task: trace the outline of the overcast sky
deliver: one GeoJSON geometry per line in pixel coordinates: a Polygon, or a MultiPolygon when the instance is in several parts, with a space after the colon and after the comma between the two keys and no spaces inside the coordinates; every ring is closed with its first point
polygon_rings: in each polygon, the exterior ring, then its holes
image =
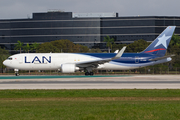
{"type": "Polygon", "coordinates": [[[62,10],[66,12],[87,13],[99,13],[114,12],[118,12],[120,17],[121,16],[139,16],[137,15],[144,16],[180,16],[180,0],[0,0],[0,19],[15,19],[31,17],[32,13],[43,12],[47,12],[48,10],[55,9],[62,10]]]}

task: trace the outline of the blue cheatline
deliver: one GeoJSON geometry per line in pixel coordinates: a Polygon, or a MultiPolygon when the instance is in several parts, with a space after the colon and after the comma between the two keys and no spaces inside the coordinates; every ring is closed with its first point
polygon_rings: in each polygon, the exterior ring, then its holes
{"type": "Polygon", "coordinates": [[[72,75],[66,76],[62,75],[64,76],[0,76],[0,79],[43,79],[58,78],[88,78],[92,77],[90,78],[101,77],[130,77],[130,75],[99,75],[89,76],[85,76],[81,75],[83,76],[78,75],[74,75],[70,76],[72,75]]]}

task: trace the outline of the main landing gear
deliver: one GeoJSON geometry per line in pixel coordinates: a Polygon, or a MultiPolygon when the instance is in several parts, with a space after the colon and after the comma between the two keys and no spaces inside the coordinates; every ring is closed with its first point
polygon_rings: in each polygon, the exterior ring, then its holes
{"type": "Polygon", "coordinates": [[[15,76],[19,76],[18,70],[19,71],[18,69],[14,69],[15,73],[15,76]]]}
{"type": "Polygon", "coordinates": [[[93,76],[95,74],[92,72],[85,72],[86,77],[88,75],[93,76]]]}
{"type": "Polygon", "coordinates": [[[86,68],[85,71],[86,71],[85,74],[87,76],[89,75],[92,76],[95,74],[92,72],[92,68],[86,68]]]}

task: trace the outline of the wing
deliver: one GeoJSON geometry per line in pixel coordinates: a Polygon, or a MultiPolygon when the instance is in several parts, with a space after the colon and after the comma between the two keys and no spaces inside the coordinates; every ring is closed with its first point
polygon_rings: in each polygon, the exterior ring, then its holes
{"type": "Polygon", "coordinates": [[[81,68],[90,67],[98,67],[98,64],[103,64],[109,62],[113,60],[118,59],[121,57],[124,52],[126,48],[126,46],[124,46],[120,51],[120,52],[116,54],[116,56],[112,58],[102,59],[94,60],[90,61],[80,62],[76,63],[76,66],[81,68]]]}

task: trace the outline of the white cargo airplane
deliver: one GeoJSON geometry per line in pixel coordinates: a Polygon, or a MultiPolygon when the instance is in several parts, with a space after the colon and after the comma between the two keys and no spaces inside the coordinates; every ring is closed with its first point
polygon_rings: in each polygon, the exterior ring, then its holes
{"type": "Polygon", "coordinates": [[[175,29],[175,26],[168,26],[147,48],[143,51],[139,53],[124,53],[126,47],[123,47],[117,54],[117,50],[115,53],[30,53],[16,54],[11,56],[3,62],[4,65],[14,69],[16,76],[19,75],[18,72],[20,70],[59,70],[63,73],[75,73],[73,72],[84,70],[85,72],[86,70],[85,75],[93,75],[93,69],[110,70],[125,70],[138,68],[162,63],[171,61],[172,60],[171,56],[164,56],[166,52],[168,46],[175,29]]]}

